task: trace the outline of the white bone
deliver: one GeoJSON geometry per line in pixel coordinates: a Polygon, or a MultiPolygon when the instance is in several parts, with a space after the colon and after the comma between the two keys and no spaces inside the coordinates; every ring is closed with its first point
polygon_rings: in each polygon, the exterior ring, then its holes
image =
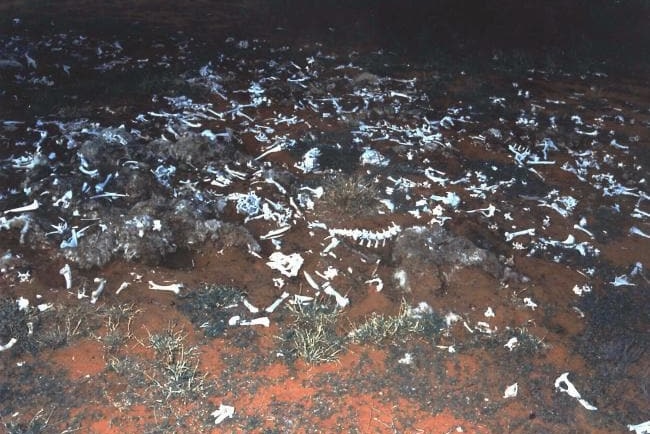
{"type": "Polygon", "coordinates": [[[235,410],[234,407],[222,404],[220,404],[219,409],[210,414],[215,418],[215,425],[218,425],[228,418],[232,418],[235,410]]]}
{"type": "Polygon", "coordinates": [[[298,275],[299,270],[305,260],[297,252],[289,255],[285,255],[280,252],[274,252],[269,257],[270,261],[266,264],[271,268],[280,271],[284,275],[288,277],[294,277],[298,275]]]}
{"type": "Polygon", "coordinates": [[[290,229],[291,229],[291,226],[286,226],[273,230],[269,231],[267,234],[260,236],[260,239],[265,240],[276,238],[281,236],[290,229]]]}
{"type": "Polygon", "coordinates": [[[497,211],[496,207],[492,204],[490,204],[487,208],[477,209],[466,211],[468,213],[472,213],[479,212],[485,216],[485,217],[490,218],[494,216],[495,212],[496,211],[497,211]]]}
{"type": "Polygon", "coordinates": [[[349,303],[349,299],[348,298],[343,296],[339,293],[331,286],[329,282],[326,282],[323,286],[323,290],[325,294],[336,297],[335,298],[338,306],[342,308],[346,307],[349,303]]]}
{"type": "Polygon", "coordinates": [[[320,288],[320,287],[310,275],[305,271],[303,273],[308,284],[315,290],[319,290],[320,288]]]}
{"type": "Polygon", "coordinates": [[[505,239],[506,241],[510,241],[516,237],[524,235],[528,235],[533,236],[535,235],[535,228],[531,228],[527,229],[511,233],[509,232],[505,232],[505,239]]]}
{"type": "Polygon", "coordinates": [[[51,303],[43,303],[36,306],[39,312],[43,312],[53,308],[55,306],[51,303]]]}
{"type": "Polygon", "coordinates": [[[72,278],[71,269],[69,265],[70,264],[64,264],[66,265],[59,270],[59,274],[63,276],[65,280],[66,286],[66,290],[67,290],[71,289],[72,285],[72,278]]]}
{"type": "Polygon", "coordinates": [[[183,288],[183,284],[181,283],[166,285],[159,285],[153,282],[154,281],[149,281],[149,289],[163,291],[168,291],[172,292],[177,295],[180,294],[180,290],[183,288]]]}
{"type": "Polygon", "coordinates": [[[580,404],[588,410],[593,411],[597,410],[597,408],[590,404],[585,400],[581,398],[581,394],[577,390],[573,384],[568,380],[569,373],[565,372],[556,379],[554,384],[555,388],[561,391],[578,400],[580,404]]]}
{"type": "Polygon", "coordinates": [[[262,325],[260,326],[269,327],[270,325],[270,321],[268,317],[259,317],[261,318],[257,318],[250,320],[242,320],[239,325],[247,326],[262,325]]]}
{"type": "Polygon", "coordinates": [[[644,232],[635,226],[634,226],[630,228],[629,233],[635,235],[642,236],[640,237],[649,238],[650,240],[650,235],[644,232]]]}
{"type": "Polygon", "coordinates": [[[334,237],[333,237],[331,241],[328,246],[326,246],[322,253],[325,254],[329,253],[329,252],[335,248],[340,244],[340,240],[334,237]]]}
{"type": "Polygon", "coordinates": [[[33,211],[39,208],[40,204],[39,204],[38,200],[34,200],[32,204],[7,210],[4,211],[4,214],[15,213],[20,213],[29,211],[33,211]]]}
{"type": "Polygon", "coordinates": [[[1,345],[0,343],[0,352],[7,350],[11,348],[17,343],[17,339],[15,338],[11,338],[7,344],[1,345]]]}
{"type": "Polygon", "coordinates": [[[635,425],[628,424],[627,427],[629,431],[635,431],[635,434],[650,434],[650,421],[647,421],[642,423],[635,425]]]}
{"type": "Polygon", "coordinates": [[[279,298],[275,300],[272,304],[265,309],[266,313],[271,313],[290,295],[287,291],[283,292],[279,298]]]}
{"type": "Polygon", "coordinates": [[[293,304],[298,304],[302,305],[303,304],[307,304],[311,303],[314,299],[313,297],[305,296],[297,294],[294,294],[293,300],[289,302],[293,304]]]}
{"type": "Polygon", "coordinates": [[[364,282],[364,283],[369,284],[374,284],[376,287],[376,291],[379,292],[383,289],[383,282],[381,278],[377,277],[372,279],[371,279],[364,282]]]}
{"type": "Polygon", "coordinates": [[[91,293],[91,301],[90,299],[91,304],[95,304],[103,291],[105,287],[106,283],[106,279],[102,278],[96,278],[95,277],[94,282],[99,284],[96,290],[91,293]]]}
{"type": "Polygon", "coordinates": [[[121,292],[129,286],[130,286],[130,283],[128,282],[123,282],[120,286],[116,291],[116,295],[119,295],[120,293],[121,292]]]}
{"type": "Polygon", "coordinates": [[[259,308],[258,308],[251,304],[248,300],[244,298],[243,301],[244,306],[252,313],[256,313],[259,312],[259,308]]]}
{"type": "Polygon", "coordinates": [[[505,345],[504,343],[504,347],[508,348],[511,351],[519,345],[517,337],[512,337],[505,345]]]}
{"type": "Polygon", "coordinates": [[[529,297],[527,297],[523,299],[524,305],[531,308],[533,310],[534,310],[539,306],[529,297]]]}
{"type": "Polygon", "coordinates": [[[506,388],[504,394],[503,398],[512,398],[517,396],[518,390],[518,383],[514,383],[506,388]]]}

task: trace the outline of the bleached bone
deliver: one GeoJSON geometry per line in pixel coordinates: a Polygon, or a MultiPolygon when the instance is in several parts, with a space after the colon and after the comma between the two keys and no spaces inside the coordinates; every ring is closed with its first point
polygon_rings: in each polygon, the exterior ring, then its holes
{"type": "Polygon", "coordinates": [[[69,265],[70,264],[64,264],[66,265],[59,270],[59,274],[63,276],[65,280],[66,286],[66,290],[67,290],[71,289],[72,285],[72,278],[71,269],[69,265]]]}
{"type": "Polygon", "coordinates": [[[351,238],[356,242],[358,242],[363,246],[365,241],[366,247],[379,247],[380,241],[384,246],[386,241],[394,237],[401,232],[401,227],[393,222],[390,226],[383,230],[374,232],[366,229],[329,229],[329,234],[328,238],[334,238],[338,236],[342,237],[351,238]]]}
{"type": "Polygon", "coordinates": [[[505,389],[503,398],[512,398],[517,396],[518,390],[518,383],[514,383],[505,389]]]}
{"type": "Polygon", "coordinates": [[[98,283],[98,288],[97,286],[96,290],[91,293],[91,301],[90,299],[91,304],[95,304],[103,291],[105,287],[107,281],[103,278],[95,278],[93,282],[98,283]]]}
{"type": "Polygon", "coordinates": [[[506,398],[514,398],[517,396],[517,392],[519,389],[519,385],[516,383],[506,387],[505,393],[504,391],[503,393],[503,397],[506,398]]]}
{"type": "Polygon", "coordinates": [[[581,231],[585,233],[591,238],[593,239],[594,237],[593,233],[591,231],[587,230],[585,226],[586,226],[587,222],[585,218],[582,218],[579,223],[580,224],[575,224],[574,223],[573,228],[581,231]]]}
{"type": "Polygon", "coordinates": [[[369,284],[374,284],[376,288],[376,291],[379,292],[383,289],[383,282],[381,278],[377,277],[372,279],[371,279],[364,282],[364,283],[369,284]]]}
{"type": "Polygon", "coordinates": [[[340,243],[340,240],[337,238],[333,237],[330,243],[325,248],[322,252],[323,254],[327,254],[332,250],[337,247],[340,243]]]}
{"type": "Polygon", "coordinates": [[[180,291],[183,287],[182,283],[171,284],[167,285],[159,285],[153,282],[154,281],[149,281],[149,289],[161,291],[168,291],[172,292],[177,295],[179,295],[180,291]]]}
{"type": "Polygon", "coordinates": [[[524,304],[526,307],[530,307],[533,311],[534,310],[539,306],[529,297],[527,297],[523,299],[524,304]]]}
{"type": "Polygon", "coordinates": [[[279,298],[274,301],[271,305],[266,308],[265,307],[265,312],[270,313],[271,313],[290,295],[287,291],[283,292],[279,298]]]}
{"type": "Polygon", "coordinates": [[[30,303],[29,300],[21,296],[21,297],[16,300],[16,302],[18,306],[18,310],[21,311],[26,311],[28,308],[30,303]]]}
{"type": "Polygon", "coordinates": [[[18,340],[15,338],[11,338],[8,342],[7,344],[1,345],[0,343],[0,352],[5,351],[11,348],[16,344],[18,340]]]}
{"type": "Polygon", "coordinates": [[[7,210],[4,211],[3,214],[18,213],[26,212],[29,211],[33,211],[39,208],[40,204],[39,204],[38,200],[34,200],[31,204],[7,210]]]}
{"type": "Polygon", "coordinates": [[[260,236],[260,239],[265,240],[277,238],[281,236],[290,229],[291,229],[291,226],[286,226],[273,230],[269,231],[267,234],[260,236]]]}
{"type": "Polygon", "coordinates": [[[496,211],[497,211],[496,207],[492,204],[490,204],[487,208],[477,209],[466,211],[466,213],[472,213],[479,212],[485,216],[485,217],[490,218],[494,216],[495,212],[496,211]]]}
{"type": "Polygon", "coordinates": [[[333,288],[329,282],[325,282],[322,287],[325,294],[335,297],[338,306],[342,308],[346,307],[349,303],[349,299],[343,296],[333,288]]]}
{"type": "Polygon", "coordinates": [[[512,337],[505,345],[504,343],[504,347],[508,348],[511,351],[519,345],[517,337],[512,337]]]}
{"type": "Polygon", "coordinates": [[[250,320],[243,320],[238,324],[245,326],[251,326],[260,325],[265,327],[269,327],[270,325],[270,321],[268,317],[260,317],[250,320]]]}
{"type": "Polygon", "coordinates": [[[43,312],[53,308],[55,306],[51,303],[41,303],[43,304],[39,304],[36,306],[39,312],[43,312]]]}
{"type": "Polygon", "coordinates": [[[650,434],[650,421],[647,421],[642,423],[635,425],[628,424],[627,427],[629,431],[635,431],[635,434],[650,434]]]}
{"type": "Polygon", "coordinates": [[[219,409],[210,414],[215,418],[215,425],[218,425],[228,418],[232,418],[235,410],[234,407],[222,404],[220,404],[219,409]]]}
{"type": "Polygon", "coordinates": [[[640,237],[649,238],[650,240],[650,235],[644,232],[635,226],[634,226],[629,229],[629,233],[635,235],[642,236],[640,237]]]}
{"type": "Polygon", "coordinates": [[[569,373],[565,372],[556,379],[554,384],[555,388],[562,392],[566,393],[570,396],[577,399],[582,406],[588,410],[593,411],[598,409],[592,405],[585,400],[581,398],[581,394],[577,390],[573,384],[568,380],[569,373]]]}
{"type": "Polygon", "coordinates": [[[294,294],[294,296],[292,300],[290,300],[291,305],[292,304],[298,304],[300,305],[312,303],[314,299],[313,297],[305,296],[297,294],[294,294]]]}
{"type": "Polygon", "coordinates": [[[271,268],[280,271],[284,275],[288,277],[294,277],[298,275],[299,270],[305,260],[297,253],[286,255],[280,252],[274,252],[269,257],[270,261],[266,264],[271,268]]]}
{"type": "Polygon", "coordinates": [[[510,241],[516,237],[524,235],[528,235],[533,236],[535,235],[535,228],[531,228],[527,229],[511,233],[509,232],[505,232],[504,236],[506,241],[510,241]]]}
{"type": "Polygon", "coordinates": [[[310,274],[305,271],[303,271],[303,273],[308,284],[315,290],[320,290],[320,287],[311,276],[310,274]]]}
{"type": "Polygon", "coordinates": [[[130,286],[130,283],[128,282],[123,282],[120,286],[116,291],[116,295],[119,295],[120,293],[121,292],[129,286],[130,286]]]}
{"type": "Polygon", "coordinates": [[[244,298],[242,301],[244,305],[251,313],[255,313],[259,312],[259,308],[258,308],[251,304],[248,300],[244,298]]]}

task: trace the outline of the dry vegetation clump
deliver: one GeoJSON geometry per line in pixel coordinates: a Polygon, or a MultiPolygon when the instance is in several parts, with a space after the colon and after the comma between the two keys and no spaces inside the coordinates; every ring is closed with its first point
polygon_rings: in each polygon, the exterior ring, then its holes
{"type": "Polygon", "coordinates": [[[318,211],[326,214],[330,213],[352,218],[374,215],[377,211],[379,203],[377,199],[379,192],[379,188],[374,184],[373,180],[361,175],[352,175],[340,174],[324,184],[324,193],[317,205],[318,211]]]}
{"type": "Polygon", "coordinates": [[[155,351],[160,371],[147,375],[153,383],[154,387],[162,392],[166,401],[174,397],[191,398],[201,394],[205,389],[205,374],[201,374],[198,369],[199,360],[196,347],[188,347],[185,341],[187,336],[182,330],[177,330],[172,324],[164,333],[149,335],[149,347],[155,351]]]}
{"type": "Polygon", "coordinates": [[[444,327],[444,319],[438,315],[430,308],[412,308],[403,300],[399,312],[395,315],[388,315],[373,313],[362,323],[355,326],[349,333],[350,340],[355,343],[367,343],[380,344],[389,340],[404,339],[412,335],[419,335],[428,337],[437,335],[444,327]]]}
{"type": "Polygon", "coordinates": [[[104,326],[105,330],[104,336],[97,336],[98,340],[102,341],[105,347],[109,351],[113,351],[133,337],[131,327],[134,317],[142,311],[136,308],[135,305],[125,303],[108,307],[102,310],[99,314],[105,318],[104,326]]]}
{"type": "Polygon", "coordinates": [[[294,322],[292,327],[280,337],[289,355],[300,358],[311,364],[330,362],[337,360],[338,356],[345,348],[345,339],[336,334],[336,323],[340,313],[337,309],[321,305],[303,305],[297,304],[289,307],[294,322]]]}

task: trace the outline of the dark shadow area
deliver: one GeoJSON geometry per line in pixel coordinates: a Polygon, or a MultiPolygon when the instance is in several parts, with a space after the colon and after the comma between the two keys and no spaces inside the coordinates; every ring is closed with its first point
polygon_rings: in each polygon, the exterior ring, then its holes
{"type": "Polygon", "coordinates": [[[620,2],[601,0],[577,0],[569,1],[555,0],[540,2],[506,0],[493,2],[472,0],[444,0],[422,1],[415,0],[351,1],[340,0],[318,1],[277,0],[269,2],[269,15],[275,24],[284,27],[297,38],[320,32],[330,32],[333,38],[352,39],[393,49],[417,58],[431,60],[436,56],[459,58],[469,55],[476,58],[515,57],[537,67],[553,64],[599,63],[606,62],[611,66],[635,69],[648,66],[650,35],[647,24],[650,20],[650,2],[642,0],[620,2]]]}
{"type": "Polygon", "coordinates": [[[646,0],[611,1],[605,0],[571,0],[527,1],[435,0],[428,1],[408,0],[267,0],[172,2],[144,0],[134,3],[97,1],[76,3],[43,1],[11,1],[0,7],[1,26],[10,25],[12,17],[20,17],[33,28],[44,32],[78,30],[94,35],[130,35],[149,39],[179,33],[184,33],[210,45],[222,42],[227,35],[245,38],[283,35],[292,41],[315,40],[346,46],[368,45],[373,47],[390,49],[412,61],[442,64],[449,62],[467,68],[483,68],[486,60],[495,61],[504,68],[584,69],[596,67],[629,72],[647,70],[650,57],[650,2],[646,0]]]}

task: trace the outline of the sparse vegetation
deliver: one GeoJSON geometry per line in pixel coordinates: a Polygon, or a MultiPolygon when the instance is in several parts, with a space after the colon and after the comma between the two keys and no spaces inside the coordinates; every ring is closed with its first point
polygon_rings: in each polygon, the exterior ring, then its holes
{"type": "Polygon", "coordinates": [[[104,309],[99,314],[105,318],[105,335],[96,337],[103,342],[108,351],[113,351],[133,336],[131,329],[131,325],[134,318],[141,310],[136,308],[134,304],[119,304],[104,309]]]}
{"type": "Polygon", "coordinates": [[[345,339],[336,334],[336,324],[339,314],[338,310],[317,304],[304,306],[299,304],[289,307],[294,318],[293,328],[282,336],[281,340],[286,343],[290,354],[298,357],[311,364],[330,362],[337,360],[339,353],[344,349],[345,339]]]}
{"type": "Polygon", "coordinates": [[[362,324],[356,325],[349,334],[350,339],[356,343],[364,343],[368,342],[378,344],[391,339],[404,338],[414,334],[429,336],[437,334],[442,328],[444,324],[444,320],[431,310],[424,310],[412,309],[404,300],[397,315],[387,315],[376,313],[372,313],[362,324]]]}
{"type": "Polygon", "coordinates": [[[172,324],[164,333],[149,335],[149,346],[154,349],[162,372],[159,376],[155,374],[148,375],[156,388],[163,392],[166,401],[174,397],[190,398],[204,391],[205,387],[205,376],[198,371],[198,355],[195,347],[188,347],[186,343],[186,335],[182,330],[177,330],[172,324]]]}
{"type": "Polygon", "coordinates": [[[87,303],[82,303],[74,307],[60,306],[55,307],[53,311],[49,311],[45,313],[43,320],[48,326],[43,328],[43,332],[37,336],[40,346],[54,348],[56,348],[67,345],[73,340],[90,335],[101,326],[101,319],[95,307],[87,303]]]}
{"type": "Polygon", "coordinates": [[[48,432],[48,426],[52,411],[47,415],[42,408],[26,423],[18,423],[10,422],[4,425],[8,434],[36,434],[48,432]]]}
{"type": "Polygon", "coordinates": [[[324,188],[325,192],[319,203],[319,207],[325,212],[331,210],[349,217],[353,217],[373,214],[377,207],[377,196],[379,192],[378,187],[374,184],[372,180],[360,175],[348,175],[340,174],[325,184],[324,188]]]}

